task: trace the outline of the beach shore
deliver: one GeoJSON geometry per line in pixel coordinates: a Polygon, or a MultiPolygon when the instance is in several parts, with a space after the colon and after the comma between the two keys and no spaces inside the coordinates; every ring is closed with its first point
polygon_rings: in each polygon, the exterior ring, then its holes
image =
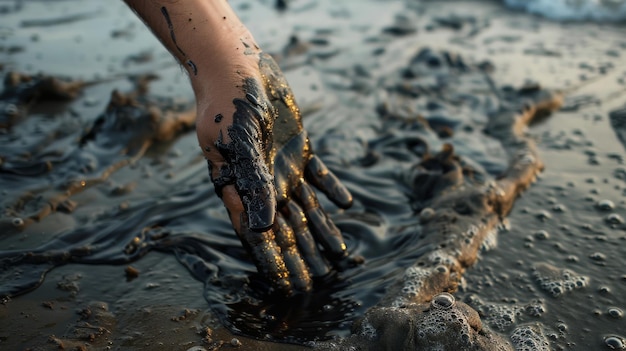
{"type": "MultiPolygon", "coordinates": [[[[399,84],[399,73],[424,48],[452,53],[471,66],[487,63],[494,68],[488,75],[495,86],[521,87],[532,83],[565,96],[561,110],[531,125],[527,132],[536,142],[545,171],[516,203],[497,239],[492,238],[476,263],[466,271],[455,297],[478,311],[484,324],[507,340],[518,325],[539,324],[552,349],[602,350],[624,339],[626,282],[624,246],[626,242],[626,183],[625,149],[617,134],[626,132],[612,123],[609,113],[626,107],[626,26],[614,23],[558,22],[511,10],[496,1],[294,1],[282,12],[269,1],[243,1],[231,3],[263,48],[276,57],[294,91],[317,151],[339,175],[353,171],[353,159],[361,159],[361,146],[379,139],[386,125],[375,110],[382,102],[402,110],[382,92],[399,84]],[[542,282],[563,280],[563,274],[584,277],[585,285],[557,295],[545,289],[542,282]],[[526,314],[527,306],[540,306],[541,313],[526,314]],[[547,266],[555,275],[542,280],[547,266]]],[[[10,350],[86,349],[91,350],[305,350],[317,345],[311,339],[303,345],[269,342],[229,332],[212,310],[204,282],[197,281],[172,253],[152,252],[132,262],[110,265],[69,263],[52,269],[34,291],[5,300],[0,306],[0,348],[10,350]]],[[[35,144],[46,129],[79,131],[84,128],[105,108],[112,90],[132,91],[133,77],[152,73],[160,77],[150,83],[150,94],[189,101],[194,98],[186,78],[172,58],[123,3],[91,0],[1,4],[0,18],[0,72],[41,73],[91,82],[72,102],[36,104],[11,133],[3,133],[2,158],[22,145],[35,144]]],[[[211,192],[204,165],[193,130],[168,143],[153,146],[136,164],[122,169],[105,182],[72,198],[77,205],[73,211],[54,213],[22,230],[8,230],[0,236],[0,246],[3,251],[32,249],[77,228],[90,228],[115,210],[127,213],[114,219],[151,223],[142,210],[163,199],[170,201],[169,210],[193,206],[195,217],[181,210],[181,223],[171,220],[177,226],[200,232],[207,230],[217,236],[230,231],[227,215],[215,195],[199,205],[186,189],[211,192]],[[213,219],[211,230],[205,229],[206,218],[213,219]],[[111,189],[131,189],[113,196],[111,189]]],[[[496,178],[489,168],[502,169],[508,159],[498,144],[462,127],[484,125],[484,110],[469,108],[465,101],[475,98],[479,102],[487,92],[471,90],[480,75],[469,75],[455,93],[468,97],[442,117],[458,116],[453,138],[433,140],[433,151],[446,141],[453,144],[458,155],[482,166],[488,176],[496,178]]],[[[409,220],[416,217],[401,190],[389,188],[387,200],[402,209],[387,208],[387,213],[361,200],[352,211],[331,213],[342,230],[355,221],[381,236],[381,249],[359,243],[359,233],[349,233],[348,245],[378,263],[377,251],[394,247],[385,236],[416,224],[409,220]]],[[[348,337],[351,323],[383,295],[388,280],[360,285],[368,300],[329,335],[336,343],[348,337]]],[[[3,181],[5,208],[24,182],[18,177],[3,181]]],[[[228,261],[237,279],[254,269],[249,263],[228,261]]],[[[345,179],[356,197],[371,190],[354,179],[345,179]]],[[[398,115],[437,119],[414,106],[398,115]]],[[[51,142],[48,149],[68,150],[76,145],[51,142]]],[[[32,189],[47,182],[27,177],[32,189]]],[[[388,270],[390,276],[403,268],[404,260],[388,270]]],[[[15,270],[4,270],[0,276],[9,281],[15,270]]],[[[442,83],[431,77],[433,87],[442,83]]]]}

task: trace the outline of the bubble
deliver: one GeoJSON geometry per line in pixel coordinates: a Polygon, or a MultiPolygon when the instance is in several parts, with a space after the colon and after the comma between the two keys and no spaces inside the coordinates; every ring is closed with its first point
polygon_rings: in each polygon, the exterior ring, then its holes
{"type": "Polygon", "coordinates": [[[532,351],[544,351],[550,350],[550,345],[539,325],[524,325],[515,329],[515,330],[511,336],[511,340],[515,346],[515,350],[532,351]]]}
{"type": "Polygon", "coordinates": [[[542,301],[535,301],[525,306],[524,310],[527,315],[534,317],[539,317],[543,315],[546,311],[546,307],[544,305],[542,301]]]}
{"type": "Polygon", "coordinates": [[[604,211],[610,211],[614,209],[615,207],[614,203],[610,200],[606,199],[602,200],[601,200],[596,203],[596,208],[597,208],[604,211]]]}
{"type": "Polygon", "coordinates": [[[377,338],[377,331],[375,327],[371,324],[367,318],[368,317],[365,317],[362,322],[360,328],[360,335],[372,340],[376,338],[377,338]]]}
{"type": "Polygon", "coordinates": [[[536,281],[544,291],[550,293],[554,298],[573,290],[583,288],[588,285],[589,278],[578,274],[570,270],[558,268],[546,263],[540,263],[535,266],[533,275],[536,281]]]}
{"type": "Polygon", "coordinates": [[[518,316],[525,312],[526,307],[520,305],[516,305],[496,303],[490,303],[480,307],[481,316],[484,316],[484,321],[494,328],[499,331],[505,331],[515,323],[518,316]]]}
{"type": "Polygon", "coordinates": [[[471,343],[471,338],[469,334],[463,333],[462,335],[461,333],[461,338],[462,342],[466,345],[470,345],[471,343]]]}
{"type": "Polygon", "coordinates": [[[620,308],[614,307],[610,307],[607,312],[609,316],[610,316],[616,319],[620,319],[623,318],[624,314],[624,313],[620,308]]]}
{"type": "Polygon", "coordinates": [[[546,221],[552,218],[552,215],[546,211],[544,210],[545,211],[540,211],[536,216],[539,220],[544,221],[546,221]]]}
{"type": "Polygon", "coordinates": [[[207,351],[207,349],[201,346],[194,346],[190,348],[185,351],[207,351]]]}
{"type": "Polygon", "coordinates": [[[591,254],[590,253],[589,258],[595,261],[605,261],[606,259],[606,255],[602,253],[599,252],[595,252],[591,254]]]}
{"type": "Polygon", "coordinates": [[[435,267],[434,271],[438,273],[446,273],[448,272],[448,268],[447,267],[443,265],[438,265],[440,266],[435,267]]]}
{"type": "Polygon", "coordinates": [[[13,226],[19,228],[23,226],[24,224],[24,220],[22,218],[16,217],[17,218],[13,218],[12,221],[11,220],[13,226]]]}
{"type": "Polygon", "coordinates": [[[604,339],[605,344],[612,350],[622,350],[626,349],[626,343],[623,338],[622,338],[618,336],[609,336],[604,339]]]}
{"type": "Polygon", "coordinates": [[[618,214],[614,213],[612,213],[605,218],[605,221],[610,224],[620,224],[624,223],[624,219],[618,214]]]}
{"type": "Polygon", "coordinates": [[[234,347],[240,347],[242,344],[240,340],[236,338],[232,338],[234,339],[231,339],[230,344],[234,347]]]}
{"type": "Polygon", "coordinates": [[[431,208],[424,208],[420,213],[419,215],[420,223],[424,224],[425,223],[429,222],[434,216],[435,215],[435,211],[431,208]]]}
{"type": "Polygon", "coordinates": [[[398,296],[392,303],[392,306],[397,307],[403,306],[407,303],[409,299],[417,295],[417,292],[421,289],[424,282],[431,274],[431,271],[416,266],[412,266],[407,269],[404,274],[404,285],[402,288],[402,296],[398,296]]]}
{"type": "Polygon", "coordinates": [[[545,240],[549,238],[549,234],[547,231],[543,230],[540,230],[534,233],[534,237],[541,240],[545,240]]]}
{"type": "Polygon", "coordinates": [[[451,294],[447,293],[441,293],[437,295],[436,295],[431,302],[431,304],[434,308],[441,309],[450,309],[455,303],[455,299],[451,294]]]}

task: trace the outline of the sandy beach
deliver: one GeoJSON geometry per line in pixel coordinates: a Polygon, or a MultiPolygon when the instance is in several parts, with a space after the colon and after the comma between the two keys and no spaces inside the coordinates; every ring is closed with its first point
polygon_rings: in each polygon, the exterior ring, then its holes
{"type": "MultiPolygon", "coordinates": [[[[355,195],[355,206],[340,211],[320,195],[320,200],[346,238],[350,252],[363,256],[366,263],[318,285],[318,291],[305,301],[265,302],[253,291],[257,277],[211,185],[194,130],[185,130],[168,142],[153,142],[138,158],[128,151],[139,136],[104,130],[102,139],[109,144],[78,143],[108,105],[113,90],[126,93],[137,89],[138,81],[149,80],[147,97],[179,112],[193,104],[193,93],[180,67],[122,1],[59,0],[51,1],[0,2],[0,74],[46,75],[84,83],[73,99],[47,99],[23,106],[25,113],[0,132],[0,180],[4,213],[0,219],[0,301],[0,350],[243,350],[368,349],[361,340],[350,345],[350,337],[366,337],[354,327],[367,311],[381,304],[409,267],[442,248],[422,244],[427,202],[416,195],[416,165],[450,144],[467,180],[483,185],[500,180],[512,159],[503,143],[487,132],[490,114],[502,105],[506,91],[550,91],[564,96],[559,111],[536,118],[520,133],[535,146],[544,169],[490,234],[479,241],[478,258],[459,269],[452,295],[478,312],[483,327],[517,350],[523,349],[513,336],[526,326],[538,331],[537,349],[568,350],[626,349],[626,254],[626,165],[626,25],[618,22],[558,21],[510,9],[498,1],[295,0],[279,11],[274,1],[230,1],[233,7],[254,34],[261,47],[276,58],[293,89],[316,152],[355,195]],[[90,185],[42,216],[41,206],[77,181],[90,185]],[[283,327],[267,326],[257,315],[273,310],[286,319],[283,327]],[[113,164],[121,166],[104,178],[101,173],[113,164]],[[38,262],[23,259],[34,252],[38,262]]],[[[6,113],[10,99],[6,85],[0,98],[6,113]]]]}

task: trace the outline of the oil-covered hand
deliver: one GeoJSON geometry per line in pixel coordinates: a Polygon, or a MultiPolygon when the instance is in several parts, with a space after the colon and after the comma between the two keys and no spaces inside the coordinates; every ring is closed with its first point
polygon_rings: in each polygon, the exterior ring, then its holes
{"type": "Polygon", "coordinates": [[[269,55],[263,54],[250,33],[226,0],[215,1],[125,0],[153,31],[169,51],[187,71],[196,99],[196,129],[200,145],[209,164],[209,172],[217,193],[225,204],[232,224],[261,274],[269,279],[274,289],[287,293],[297,290],[310,290],[312,276],[322,275],[329,271],[328,265],[340,267],[349,262],[342,236],[320,207],[310,185],[316,186],[340,207],[348,207],[352,201],[349,193],[313,154],[291,91],[280,71],[269,55]]]}
{"type": "MultiPolygon", "coordinates": [[[[277,65],[269,55],[261,53],[255,56],[257,67],[252,70],[238,70],[240,86],[233,90],[236,97],[232,101],[234,112],[220,114],[220,102],[199,106],[198,138],[209,163],[209,171],[217,193],[222,199],[229,213],[232,224],[260,273],[269,279],[273,289],[288,294],[294,291],[307,291],[311,289],[313,277],[326,275],[332,267],[342,268],[355,262],[349,258],[342,235],[320,206],[311,185],[316,187],[341,208],[350,207],[352,200],[350,193],[313,152],[306,132],[303,128],[299,111],[290,88],[277,65]]],[[[228,97],[228,92],[219,91],[228,97]]]]}
{"type": "Polygon", "coordinates": [[[312,186],[320,190],[337,206],[345,209],[352,205],[352,197],[347,189],[313,152],[307,133],[303,128],[300,113],[291,90],[275,61],[268,54],[261,54],[260,66],[265,88],[269,99],[277,114],[273,130],[273,144],[270,155],[272,161],[277,194],[278,212],[274,231],[279,243],[295,241],[300,256],[304,259],[312,276],[321,276],[327,274],[329,269],[327,262],[336,268],[342,269],[344,265],[353,263],[353,259],[348,257],[346,246],[341,233],[320,206],[312,186]]]}

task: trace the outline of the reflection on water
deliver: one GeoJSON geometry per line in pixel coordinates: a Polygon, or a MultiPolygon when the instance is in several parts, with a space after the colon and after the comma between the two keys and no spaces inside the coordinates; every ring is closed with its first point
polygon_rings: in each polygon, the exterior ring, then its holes
{"type": "MultiPolygon", "coordinates": [[[[91,19],[112,30],[83,60],[105,63],[89,69],[76,56],[65,62],[53,58],[63,53],[53,45],[81,40],[73,37],[82,22],[78,17],[56,36],[41,34],[42,52],[51,52],[49,66],[32,55],[23,57],[25,71],[44,70],[67,72],[90,76],[89,83],[74,100],[62,101],[41,97],[13,100],[6,112],[23,114],[0,133],[0,177],[3,211],[0,221],[0,294],[21,294],[36,288],[50,269],[70,263],[122,264],[138,260],[152,250],[175,255],[196,279],[205,283],[205,299],[228,328],[262,339],[300,342],[346,336],[354,320],[376,305],[413,264],[441,249],[441,241],[425,240],[424,225],[435,214],[427,207],[440,197],[442,189],[462,185],[486,187],[508,168],[511,156],[498,138],[485,133],[490,116],[508,106],[507,96],[517,90],[503,87],[501,69],[517,64],[506,56],[500,64],[477,62],[462,52],[486,45],[491,55],[510,53],[509,42],[525,45],[526,28],[505,36],[487,22],[451,15],[437,20],[409,21],[409,10],[393,26],[379,18],[396,14],[371,3],[359,0],[350,6],[320,1],[318,7],[293,7],[307,57],[283,55],[281,63],[302,74],[291,85],[302,85],[295,91],[308,114],[304,120],[319,155],[351,190],[356,202],[349,211],[337,211],[321,196],[321,201],[344,234],[350,251],[366,258],[364,264],[316,282],[316,294],[285,299],[263,295],[265,282],[257,275],[208,180],[206,165],[198,150],[194,132],[182,128],[170,139],[157,138],[159,128],[127,128],[130,123],[146,124],[140,108],[107,113],[112,90],[133,92],[140,74],[118,73],[156,71],[157,61],[143,66],[119,56],[108,47],[137,54],[133,35],[145,40],[143,26],[113,19],[127,9],[102,10],[103,16],[91,19]],[[451,32],[453,50],[424,49],[422,41],[430,32],[433,46],[451,32]],[[90,79],[93,73],[124,77],[116,80],[90,79]],[[319,23],[307,10],[326,17],[319,23]]],[[[524,249],[545,243],[545,251],[528,254],[534,261],[560,259],[550,264],[561,270],[594,253],[595,240],[605,242],[613,256],[620,257],[614,237],[578,228],[578,218],[589,214],[586,207],[559,212],[570,232],[549,220],[558,216],[549,209],[540,213],[534,201],[549,203],[567,191],[566,185],[550,184],[550,194],[533,193],[507,236],[502,256],[487,256],[467,282],[459,281],[463,295],[484,294],[483,300],[471,295],[466,300],[487,317],[484,321],[509,332],[516,322],[546,322],[548,330],[560,318],[568,319],[570,329],[582,329],[581,316],[562,306],[573,301],[581,314],[589,310],[583,291],[597,290],[594,280],[610,274],[615,285],[619,278],[610,260],[595,260],[591,268],[581,265],[571,271],[584,278],[592,276],[591,283],[555,300],[536,286],[532,273],[520,267],[524,249]],[[530,227],[547,230],[551,238],[560,237],[570,251],[561,254],[562,246],[524,232],[530,227]]],[[[163,76],[140,101],[182,113],[190,96],[176,68],[157,72],[163,76]]],[[[581,133],[550,136],[548,146],[559,150],[588,147],[581,133]]],[[[620,301],[606,293],[595,308],[604,329],[614,325],[603,311],[620,301]]],[[[264,27],[256,22],[261,40],[282,43],[274,26],[278,20],[264,27]]],[[[9,38],[30,50],[28,43],[36,27],[25,27],[9,38]]],[[[240,10],[245,18],[273,12],[255,2],[240,10]]],[[[537,64],[559,57],[547,50],[525,50],[537,64]]],[[[460,201],[454,210],[466,216],[484,204],[460,201]]],[[[556,342],[563,345],[573,336],[565,331],[556,342]]],[[[19,29],[19,15],[6,21],[19,29]]],[[[589,158],[600,158],[594,150],[585,150],[589,158]]],[[[483,248],[495,247],[493,234],[483,248]]],[[[140,50],[154,50],[153,41],[140,50]]],[[[436,7],[437,17],[449,14],[436,7]]],[[[615,198],[615,211],[624,208],[615,198]]],[[[42,14],[25,12],[28,19],[42,14]]],[[[50,3],[27,4],[46,8],[50,3]]],[[[482,11],[473,3],[467,10],[482,11]]],[[[558,77],[548,82],[558,88],[558,77]]],[[[561,154],[553,155],[555,164],[561,154]]]]}
{"type": "Polygon", "coordinates": [[[607,21],[622,21],[626,19],[626,1],[622,0],[504,0],[506,4],[513,8],[522,9],[531,13],[541,15],[552,19],[563,20],[584,20],[607,21]]]}

